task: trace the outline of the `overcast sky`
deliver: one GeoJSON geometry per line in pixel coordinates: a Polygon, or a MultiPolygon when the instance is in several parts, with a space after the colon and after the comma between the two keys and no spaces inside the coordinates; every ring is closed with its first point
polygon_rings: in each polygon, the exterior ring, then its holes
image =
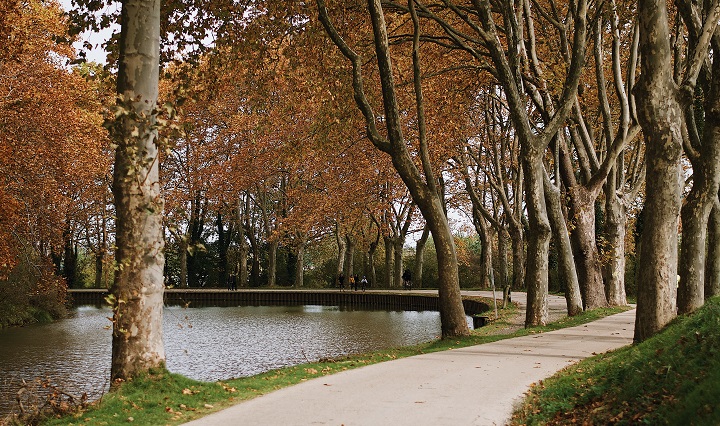
{"type": "MultiPolygon", "coordinates": [[[[82,33],[80,36],[80,40],[74,44],[77,50],[83,50],[83,42],[87,41],[93,45],[93,49],[86,51],[87,59],[96,63],[104,64],[106,60],[106,54],[102,46],[105,41],[109,39],[112,34],[113,30],[111,28],[103,30],[99,33],[89,32],[82,33]]],[[[72,9],[72,0],[58,0],[64,10],[68,11],[72,9]]],[[[119,2],[116,6],[119,7],[119,2]]]]}

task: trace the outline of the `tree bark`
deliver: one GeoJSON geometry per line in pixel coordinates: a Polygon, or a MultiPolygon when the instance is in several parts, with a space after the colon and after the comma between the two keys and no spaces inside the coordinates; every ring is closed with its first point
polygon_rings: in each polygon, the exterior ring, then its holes
{"type": "Polygon", "coordinates": [[[335,287],[339,287],[339,278],[340,274],[345,272],[346,245],[345,240],[341,235],[340,228],[336,223],[335,231],[336,243],[338,247],[338,257],[334,280],[335,287]]]}
{"type": "Polygon", "coordinates": [[[553,185],[546,173],[545,180],[545,196],[549,206],[548,213],[553,234],[556,241],[559,262],[560,276],[565,280],[566,294],[566,300],[568,316],[574,316],[582,313],[583,307],[581,293],[571,245],[565,220],[562,211],[560,196],[560,189],[553,185]]]}
{"type": "Polygon", "coordinates": [[[541,158],[538,153],[526,153],[522,157],[526,180],[526,195],[528,206],[528,216],[530,224],[528,235],[528,258],[526,272],[527,304],[525,327],[531,326],[546,325],[548,320],[548,290],[549,244],[551,230],[545,202],[544,187],[544,172],[541,158]]]}
{"type": "Polygon", "coordinates": [[[347,282],[349,282],[350,276],[354,275],[355,267],[354,263],[355,245],[355,239],[351,235],[347,234],[345,237],[347,247],[346,254],[346,264],[345,262],[346,273],[345,274],[347,282]]]}
{"type": "Polygon", "coordinates": [[[273,287],[277,285],[276,281],[277,271],[277,258],[278,244],[275,240],[268,243],[268,286],[273,287]]]}
{"type": "Polygon", "coordinates": [[[503,289],[503,303],[502,308],[505,309],[510,301],[510,284],[508,274],[507,243],[508,238],[506,234],[507,232],[505,228],[502,227],[498,229],[497,238],[498,236],[498,280],[503,289]]]}
{"type": "Polygon", "coordinates": [[[705,297],[707,298],[720,295],[720,202],[716,199],[709,218],[708,229],[708,251],[706,261],[705,292],[705,297]]]}
{"type": "Polygon", "coordinates": [[[571,214],[574,224],[574,229],[571,234],[573,241],[574,254],[583,302],[584,308],[589,310],[607,306],[607,302],[602,275],[602,271],[596,243],[595,226],[595,196],[589,193],[585,187],[580,185],[576,185],[568,189],[571,194],[571,214]]]}
{"type": "Polygon", "coordinates": [[[512,289],[518,291],[519,291],[525,288],[526,261],[527,258],[525,245],[526,241],[524,231],[520,225],[516,226],[510,226],[510,231],[512,255],[512,289]]]}
{"type": "Polygon", "coordinates": [[[378,244],[377,240],[371,243],[368,251],[369,267],[369,273],[370,287],[377,287],[377,277],[375,265],[375,254],[378,244]]]}
{"type": "Polygon", "coordinates": [[[182,289],[188,287],[188,270],[187,266],[188,256],[187,257],[188,245],[186,238],[181,238],[178,243],[179,247],[180,278],[180,285],[182,289]]]}
{"type": "Polygon", "coordinates": [[[299,244],[297,251],[297,255],[295,267],[295,276],[294,285],[296,288],[300,288],[304,287],[304,258],[305,246],[304,242],[299,244]]]}
{"type": "Polygon", "coordinates": [[[404,273],[403,254],[404,242],[404,238],[400,237],[393,238],[393,251],[394,255],[393,262],[393,269],[394,273],[393,280],[396,284],[396,285],[402,282],[402,276],[404,273]]]}
{"type": "Polygon", "coordinates": [[[104,249],[97,249],[95,252],[95,275],[94,284],[95,288],[103,288],[103,284],[102,282],[103,278],[104,266],[104,257],[105,253],[104,249]]]}
{"type": "Polygon", "coordinates": [[[394,249],[394,245],[391,237],[387,236],[383,236],[384,245],[385,251],[385,267],[383,279],[384,279],[384,287],[389,288],[394,287],[397,282],[393,283],[393,269],[394,249]]]}
{"type": "Polygon", "coordinates": [[[77,279],[77,270],[78,262],[77,245],[72,236],[72,231],[68,228],[63,232],[64,246],[62,277],[65,278],[68,288],[75,288],[78,286],[77,279]]]}
{"type": "Polygon", "coordinates": [[[678,241],[677,236],[680,207],[680,158],[682,147],[682,111],[672,73],[672,52],[669,42],[670,38],[665,0],[638,0],[638,15],[640,31],[641,75],[635,87],[638,109],[638,117],[646,143],[646,198],[644,208],[644,219],[638,275],[638,297],[634,339],[638,343],[652,336],[676,316],[677,260],[678,241]]]}
{"type": "Polygon", "coordinates": [[[240,227],[239,243],[238,258],[238,287],[246,287],[249,282],[249,276],[248,259],[250,252],[250,248],[245,238],[244,234],[243,227],[240,227]]]}
{"type": "Polygon", "coordinates": [[[228,269],[228,250],[230,243],[230,236],[231,232],[226,231],[222,214],[217,212],[216,223],[218,238],[217,242],[218,252],[218,270],[219,268],[218,286],[223,287],[227,286],[228,280],[230,273],[228,269]]]}
{"type": "MultiPolygon", "coordinates": [[[[698,149],[698,155],[688,154],[693,166],[693,186],[686,198],[681,210],[682,228],[681,254],[678,267],[680,278],[678,293],[678,313],[683,314],[692,312],[704,304],[705,296],[705,284],[706,246],[709,217],[720,187],[720,59],[714,58],[711,81],[704,105],[704,126],[701,145],[698,149]]],[[[693,120],[695,112],[693,106],[688,106],[688,113],[693,120]]],[[[719,49],[712,52],[720,53],[719,49]]],[[[720,47],[719,41],[716,47],[720,47]]]]}
{"type": "Polygon", "coordinates": [[[115,160],[113,187],[116,209],[116,258],[118,267],[111,293],[114,299],[111,376],[113,386],[156,367],[164,367],[165,357],[163,342],[163,293],[164,243],[162,223],[163,201],[160,190],[158,163],[157,132],[154,118],[158,92],[160,21],[160,0],[125,0],[122,7],[122,21],[117,89],[120,112],[113,131],[117,145],[115,160]]]}
{"type": "MultiPolygon", "coordinates": [[[[607,303],[595,231],[595,203],[601,188],[599,183],[601,175],[598,170],[591,174],[592,188],[590,182],[583,184],[578,183],[570,152],[562,136],[557,139],[559,156],[560,170],[565,186],[567,187],[570,201],[569,206],[572,229],[570,233],[574,259],[582,297],[583,308],[588,310],[607,306],[607,303]]],[[[575,139],[576,152],[586,152],[582,144],[575,139]]]]}
{"type": "Polygon", "coordinates": [[[237,269],[238,277],[238,286],[243,287],[247,286],[249,282],[248,257],[250,252],[250,248],[246,239],[246,230],[243,224],[243,203],[239,201],[238,206],[238,237],[237,235],[238,249],[237,269]]]}
{"type": "Polygon", "coordinates": [[[605,235],[607,242],[607,257],[609,260],[605,267],[605,280],[607,301],[610,306],[623,306],[627,305],[627,300],[625,288],[625,270],[626,266],[625,255],[625,245],[626,227],[627,219],[625,206],[616,194],[615,173],[613,172],[609,176],[605,191],[606,203],[605,228],[605,235]]]}
{"type": "Polygon", "coordinates": [[[422,288],[422,284],[424,260],[424,252],[425,248],[429,235],[429,228],[426,226],[424,226],[422,236],[417,240],[415,250],[415,262],[413,270],[413,275],[414,284],[415,288],[422,288]]]}

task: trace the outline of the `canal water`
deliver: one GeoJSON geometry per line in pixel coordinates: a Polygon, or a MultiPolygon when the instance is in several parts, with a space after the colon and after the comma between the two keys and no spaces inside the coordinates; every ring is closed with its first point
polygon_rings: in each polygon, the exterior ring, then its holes
{"type": "MultiPolygon", "coordinates": [[[[432,311],[377,311],[355,310],[313,305],[289,307],[216,307],[196,308],[166,307],[164,313],[164,337],[167,367],[171,371],[202,381],[213,381],[252,375],[273,369],[320,359],[420,343],[437,338],[440,330],[439,313],[432,311]]],[[[15,396],[23,380],[30,382],[37,378],[46,379],[74,395],[87,393],[91,400],[100,397],[109,387],[111,348],[110,309],[80,306],[71,318],[47,325],[0,330],[0,416],[15,409],[15,396]]]]}

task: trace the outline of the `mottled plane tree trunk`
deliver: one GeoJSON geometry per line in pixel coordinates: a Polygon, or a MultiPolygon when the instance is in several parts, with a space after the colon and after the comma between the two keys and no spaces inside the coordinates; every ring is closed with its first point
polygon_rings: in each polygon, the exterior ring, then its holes
{"type": "Polygon", "coordinates": [[[678,266],[680,278],[678,292],[678,313],[683,314],[692,312],[704,304],[705,296],[705,275],[708,223],[710,214],[718,194],[720,183],[720,61],[717,57],[720,52],[720,32],[716,28],[710,40],[711,53],[705,50],[707,46],[700,38],[705,36],[699,16],[707,16],[706,22],[717,21],[718,2],[699,4],[683,0],[677,0],[678,8],[688,30],[688,40],[689,56],[702,56],[706,65],[702,70],[702,78],[698,87],[695,91],[696,102],[685,102],[685,115],[687,131],[684,141],[684,150],[692,165],[693,177],[692,187],[686,198],[681,210],[682,228],[681,253],[678,266]],[[695,122],[698,114],[695,109],[702,109],[702,123],[695,122]],[[697,10],[706,6],[707,10],[697,10]]]}
{"type": "Polygon", "coordinates": [[[670,42],[670,33],[666,2],[662,0],[640,0],[638,4],[638,18],[640,33],[641,76],[636,87],[638,106],[638,116],[646,143],[646,199],[644,209],[644,229],[642,234],[638,276],[638,299],[634,338],[636,342],[643,341],[657,332],[676,316],[678,245],[677,231],[681,204],[680,163],[683,140],[685,106],[689,105],[700,68],[707,55],[706,51],[710,33],[714,32],[717,21],[716,6],[708,19],[709,25],[705,25],[695,47],[694,56],[690,58],[683,84],[679,88],[674,79],[673,52],[670,42]]]}
{"type": "Polygon", "coordinates": [[[558,256],[558,269],[565,282],[566,303],[568,316],[574,316],[583,312],[583,305],[577,270],[576,270],[568,231],[565,219],[562,210],[561,193],[560,189],[552,182],[546,172],[545,181],[545,194],[548,205],[548,213],[554,238],[556,242],[556,248],[558,256]]]}
{"type": "Polygon", "coordinates": [[[422,233],[420,238],[416,241],[415,254],[415,261],[413,269],[412,278],[413,276],[414,287],[418,289],[422,287],[423,274],[424,258],[424,252],[429,236],[429,228],[425,226],[422,233]]]}
{"type": "Polygon", "coordinates": [[[705,297],[712,297],[720,295],[720,202],[716,200],[708,221],[708,251],[706,261],[705,290],[705,297]]]}
{"type": "Polygon", "coordinates": [[[164,242],[162,230],[163,200],[160,192],[157,138],[155,115],[158,90],[160,23],[160,0],[128,0],[123,2],[117,89],[119,96],[117,118],[112,132],[117,146],[115,160],[113,188],[117,215],[116,226],[116,251],[117,271],[111,291],[114,303],[111,374],[112,384],[132,378],[153,368],[164,366],[165,358],[162,330],[163,296],[164,242]]]}
{"type": "Polygon", "coordinates": [[[335,273],[334,282],[336,287],[340,287],[339,278],[340,274],[344,274],[345,263],[346,253],[346,244],[345,240],[342,235],[339,223],[335,223],[335,236],[336,242],[338,249],[338,256],[335,273]]]}

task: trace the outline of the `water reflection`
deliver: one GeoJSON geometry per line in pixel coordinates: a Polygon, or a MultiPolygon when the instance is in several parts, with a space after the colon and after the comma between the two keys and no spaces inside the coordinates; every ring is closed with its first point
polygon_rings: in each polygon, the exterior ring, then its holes
{"type": "MultiPolygon", "coordinates": [[[[246,307],[226,308],[214,307],[198,308],[166,307],[164,317],[165,346],[168,370],[199,380],[210,381],[251,375],[272,369],[319,359],[419,343],[437,338],[440,328],[439,313],[430,311],[402,311],[396,312],[353,310],[315,305],[290,307],[246,307]]],[[[0,330],[0,414],[9,412],[21,379],[30,380],[36,377],[47,377],[76,395],[86,391],[91,398],[98,398],[108,387],[111,351],[110,310],[81,306],[73,317],[53,324],[5,330],[0,330]]]]}

